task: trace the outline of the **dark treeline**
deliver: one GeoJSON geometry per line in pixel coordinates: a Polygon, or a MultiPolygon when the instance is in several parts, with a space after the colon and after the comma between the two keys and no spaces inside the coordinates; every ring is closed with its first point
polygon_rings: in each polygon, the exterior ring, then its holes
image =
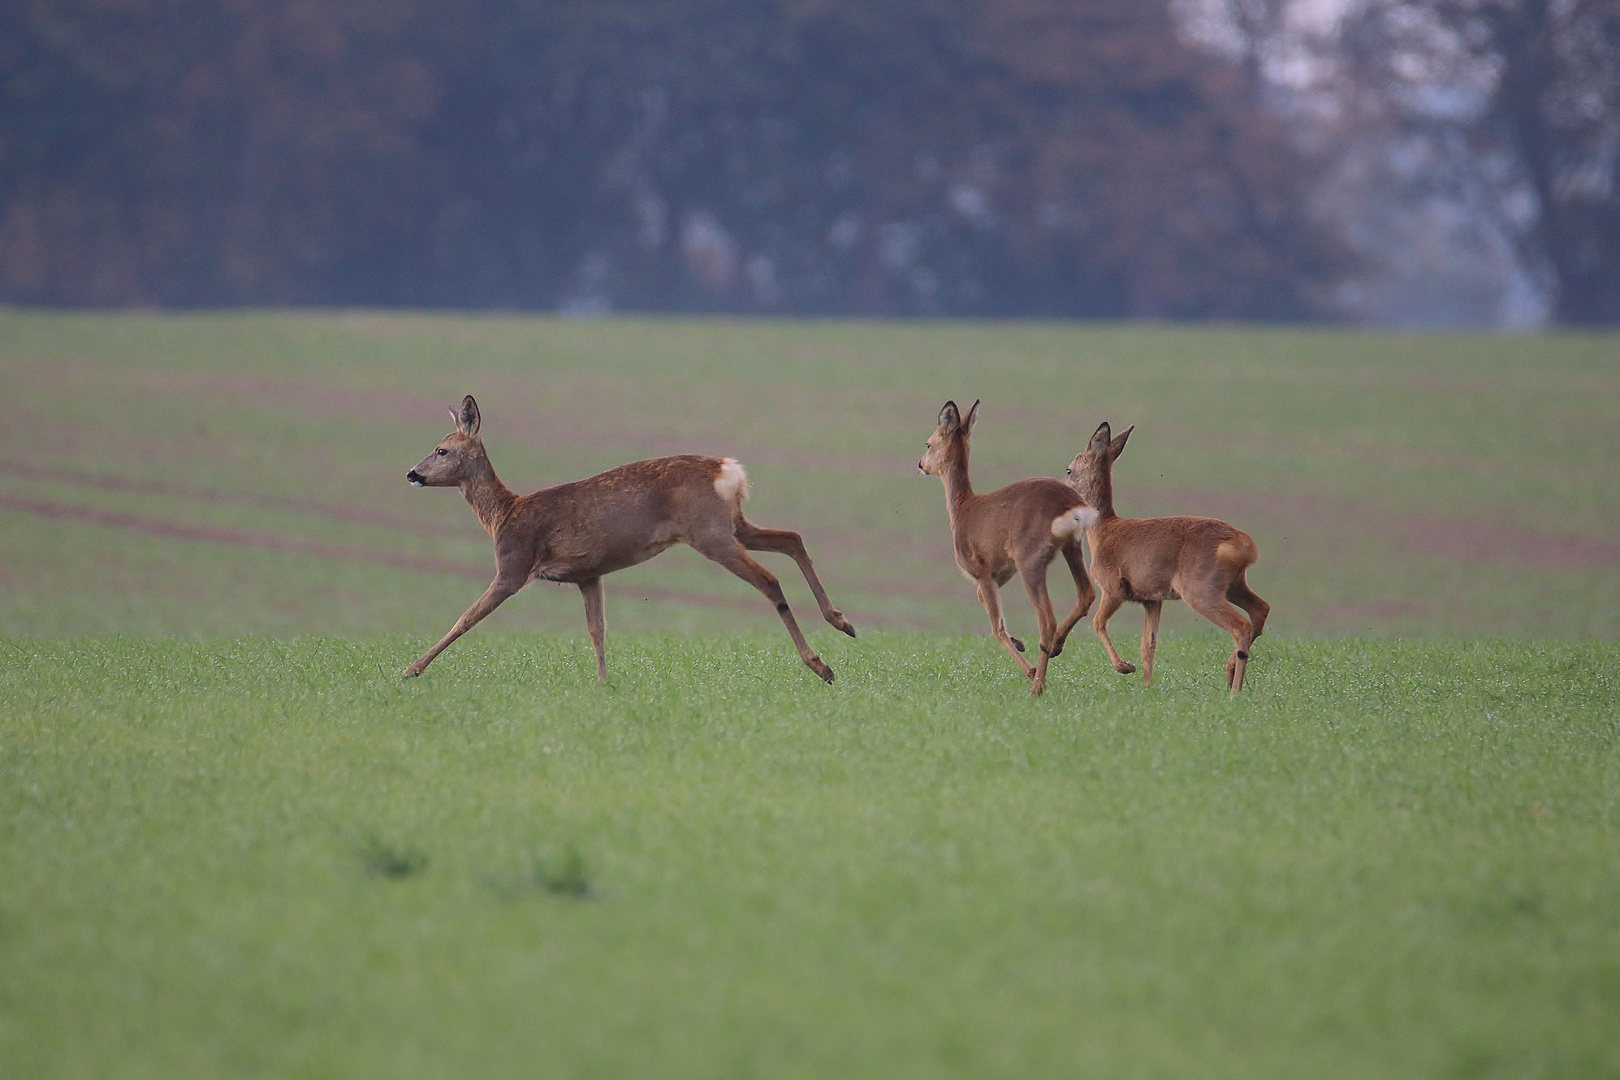
{"type": "MultiPolygon", "coordinates": [[[[20,0],[0,5],[0,303],[173,305],[314,304],[829,313],[1297,318],[1331,316],[1387,267],[1415,267],[1455,220],[1478,222],[1475,231],[1523,272],[1556,319],[1620,321],[1620,0],[1359,0],[1313,37],[1289,30],[1296,0],[485,0],[20,0]]],[[[1465,276],[1472,254],[1438,259],[1465,276]]]]}
{"type": "Polygon", "coordinates": [[[1183,45],[1164,5],[1138,0],[718,0],[497,2],[493,0],[53,0],[0,7],[0,300],[23,303],[201,305],[301,303],[539,308],[1291,318],[1312,315],[1349,256],[1307,211],[1314,175],[1238,66],[1183,45]]]}

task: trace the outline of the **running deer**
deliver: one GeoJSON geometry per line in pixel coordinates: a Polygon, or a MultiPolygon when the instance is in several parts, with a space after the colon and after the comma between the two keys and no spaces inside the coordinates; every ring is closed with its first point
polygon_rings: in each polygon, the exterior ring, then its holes
{"type": "Polygon", "coordinates": [[[1105,421],[1070,466],[1067,476],[1083,503],[1087,542],[1091,551],[1090,572],[1101,597],[1092,623],[1117,673],[1134,673],[1135,667],[1122,659],[1107,634],[1107,623],[1125,601],[1139,603],[1146,609],[1141,651],[1145,684],[1151,684],[1163,600],[1182,598],[1195,611],[1232,635],[1236,647],[1226,663],[1226,678],[1232,697],[1241,690],[1252,641],[1261,635],[1271,607],[1247,586],[1245,571],[1258,560],[1258,550],[1250,535],[1223,521],[1202,517],[1180,516],[1145,519],[1119,518],[1113,510],[1111,468],[1122,452],[1134,426],[1114,438],[1105,421]],[[1232,610],[1233,603],[1248,615],[1232,610]]]}
{"type": "Polygon", "coordinates": [[[989,617],[992,633],[1032,681],[1031,696],[1044,692],[1048,660],[1060,654],[1069,633],[1090,607],[1094,594],[1083,563],[1079,539],[1081,503],[1074,490],[1055,478],[1027,478],[983,495],[974,493],[969,477],[969,437],[976,422],[977,400],[964,421],[955,403],[948,401],[941,411],[937,430],[929,437],[919,470],[943,479],[957,566],[977,587],[978,598],[989,617]],[[1040,643],[1038,662],[1031,666],[1022,655],[1026,646],[1007,632],[997,589],[1018,573],[1037,615],[1040,643]],[[1077,606],[1060,626],[1056,621],[1046,584],[1047,569],[1060,552],[1067,563],[1077,590],[1077,606]]]}
{"type": "Polygon", "coordinates": [[[497,570],[490,587],[457,621],[448,634],[404,672],[404,678],[416,677],[449,645],[531,581],[538,579],[577,584],[582,594],[589,634],[595,649],[598,680],[606,680],[603,575],[644,562],[677,543],[685,543],[757,588],[773,603],[806,665],[826,682],[833,682],[834,672],[808,645],[790,610],[777,578],[746,554],[751,550],[786,554],[798,564],[828,623],[853,637],[856,628],[829,602],[798,532],[758,528],[743,517],[742,504],[748,494],[747,477],[738,461],[687,454],[634,462],[585,479],[518,497],[496,477],[479,434],[481,414],[473,397],[466,396],[459,412],[450,409],[456,428],[406,476],[417,487],[458,487],[494,541],[497,570]]]}

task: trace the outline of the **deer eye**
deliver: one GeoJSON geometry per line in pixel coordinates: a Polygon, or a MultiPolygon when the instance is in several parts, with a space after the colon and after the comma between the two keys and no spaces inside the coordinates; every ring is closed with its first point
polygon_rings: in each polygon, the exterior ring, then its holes
{"type": "Polygon", "coordinates": [[[436,454],[439,456],[446,456],[448,452],[447,449],[441,447],[436,450],[436,454]]]}

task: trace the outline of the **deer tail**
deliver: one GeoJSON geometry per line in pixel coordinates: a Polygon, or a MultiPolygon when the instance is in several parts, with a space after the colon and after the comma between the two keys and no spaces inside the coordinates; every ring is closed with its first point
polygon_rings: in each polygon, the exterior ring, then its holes
{"type": "Polygon", "coordinates": [[[1215,554],[1216,561],[1235,570],[1241,571],[1254,564],[1258,558],[1258,549],[1251,537],[1241,531],[1234,536],[1223,541],[1217,546],[1215,554]]]}
{"type": "Polygon", "coordinates": [[[740,507],[741,503],[749,497],[748,482],[744,469],[736,459],[726,458],[722,462],[714,483],[716,491],[726,502],[740,507]]]}
{"type": "Polygon", "coordinates": [[[1076,506],[1054,518],[1051,525],[1051,534],[1060,539],[1068,539],[1094,524],[1099,516],[1096,510],[1082,506],[1076,506]]]}

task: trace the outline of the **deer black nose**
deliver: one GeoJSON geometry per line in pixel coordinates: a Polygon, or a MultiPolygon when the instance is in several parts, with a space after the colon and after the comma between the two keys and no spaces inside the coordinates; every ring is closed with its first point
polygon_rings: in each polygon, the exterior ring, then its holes
{"type": "Polygon", "coordinates": [[[407,480],[412,484],[418,486],[424,486],[425,480],[414,468],[407,473],[407,480]]]}

